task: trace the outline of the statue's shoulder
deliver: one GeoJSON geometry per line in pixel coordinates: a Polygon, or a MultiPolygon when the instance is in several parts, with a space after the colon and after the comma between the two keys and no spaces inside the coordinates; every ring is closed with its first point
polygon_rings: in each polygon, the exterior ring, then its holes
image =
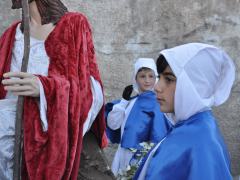
{"type": "Polygon", "coordinates": [[[88,21],[87,17],[83,14],[79,12],[68,12],[66,13],[65,13],[61,19],[61,21],[67,20],[68,21],[74,22],[77,21],[88,22],[88,21]]]}

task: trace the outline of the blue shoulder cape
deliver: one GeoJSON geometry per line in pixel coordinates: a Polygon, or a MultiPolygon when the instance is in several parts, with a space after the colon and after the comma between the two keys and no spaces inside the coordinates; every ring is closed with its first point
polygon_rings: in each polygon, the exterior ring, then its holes
{"type": "MultiPolygon", "coordinates": [[[[182,180],[228,180],[232,179],[230,171],[230,161],[228,152],[220,132],[211,111],[207,111],[196,114],[187,120],[178,123],[170,129],[166,137],[153,156],[147,169],[145,180],[175,180],[173,179],[182,180]]],[[[145,161],[143,162],[137,171],[133,179],[137,180],[145,161]]]]}
{"type": "MultiPolygon", "coordinates": [[[[137,99],[132,108],[125,125],[123,134],[121,139],[119,130],[111,133],[107,133],[110,140],[114,140],[119,139],[118,143],[121,143],[121,147],[128,148],[134,148],[139,149],[143,148],[138,143],[149,141],[156,143],[162,139],[166,135],[168,127],[168,124],[164,116],[160,111],[160,106],[156,99],[155,93],[151,91],[147,91],[137,96],[137,99]],[[118,134],[118,138],[116,138],[116,134],[118,134]]],[[[118,141],[113,141],[116,142],[118,141]]]]}

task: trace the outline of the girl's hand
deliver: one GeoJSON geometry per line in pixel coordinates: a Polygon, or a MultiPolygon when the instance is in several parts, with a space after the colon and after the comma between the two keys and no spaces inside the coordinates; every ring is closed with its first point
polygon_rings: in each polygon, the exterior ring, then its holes
{"type": "Polygon", "coordinates": [[[6,73],[2,76],[5,78],[2,82],[3,86],[4,84],[4,89],[7,91],[11,91],[14,95],[19,96],[24,96],[39,97],[40,95],[40,90],[38,77],[28,73],[20,72],[9,72],[7,73],[6,73]]]}
{"type": "Polygon", "coordinates": [[[130,100],[133,89],[133,85],[129,85],[127,86],[126,86],[124,90],[122,95],[123,99],[128,100],[130,100]]]}

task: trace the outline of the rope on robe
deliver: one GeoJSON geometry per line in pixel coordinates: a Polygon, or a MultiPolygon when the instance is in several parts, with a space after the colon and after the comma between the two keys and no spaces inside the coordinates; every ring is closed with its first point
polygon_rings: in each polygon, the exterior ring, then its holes
{"type": "MultiPolygon", "coordinates": [[[[16,116],[15,131],[15,136],[14,153],[14,157],[13,176],[13,180],[21,180],[22,159],[23,136],[23,113],[24,99],[23,95],[18,97],[17,108],[16,116]]],[[[21,1],[22,5],[22,22],[24,26],[23,33],[24,31],[24,51],[21,69],[22,72],[27,72],[28,62],[29,58],[30,44],[30,26],[29,21],[30,21],[28,0],[23,0],[21,1]]]]}

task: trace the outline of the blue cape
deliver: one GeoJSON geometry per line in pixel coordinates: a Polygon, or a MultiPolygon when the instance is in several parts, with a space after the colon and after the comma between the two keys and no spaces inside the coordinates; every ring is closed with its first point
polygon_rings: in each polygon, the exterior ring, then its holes
{"type": "Polygon", "coordinates": [[[117,142],[116,139],[121,143],[121,147],[128,148],[134,148],[139,149],[143,148],[138,143],[150,141],[156,143],[158,142],[167,134],[168,124],[164,116],[160,111],[160,107],[158,102],[157,102],[155,93],[151,91],[147,91],[137,96],[137,99],[134,104],[129,115],[125,125],[123,134],[121,139],[120,130],[113,131],[107,130],[108,132],[107,134],[111,142],[117,142]],[[115,137],[118,135],[118,138],[115,137]]]}
{"type": "MultiPolygon", "coordinates": [[[[153,156],[147,169],[147,172],[145,178],[147,180],[186,180],[227,180],[232,179],[230,171],[230,164],[229,155],[220,132],[211,111],[207,111],[196,114],[187,120],[178,123],[170,129],[166,137],[153,156]]],[[[144,160],[136,173],[134,179],[137,180],[144,164],[144,160]]]]}

